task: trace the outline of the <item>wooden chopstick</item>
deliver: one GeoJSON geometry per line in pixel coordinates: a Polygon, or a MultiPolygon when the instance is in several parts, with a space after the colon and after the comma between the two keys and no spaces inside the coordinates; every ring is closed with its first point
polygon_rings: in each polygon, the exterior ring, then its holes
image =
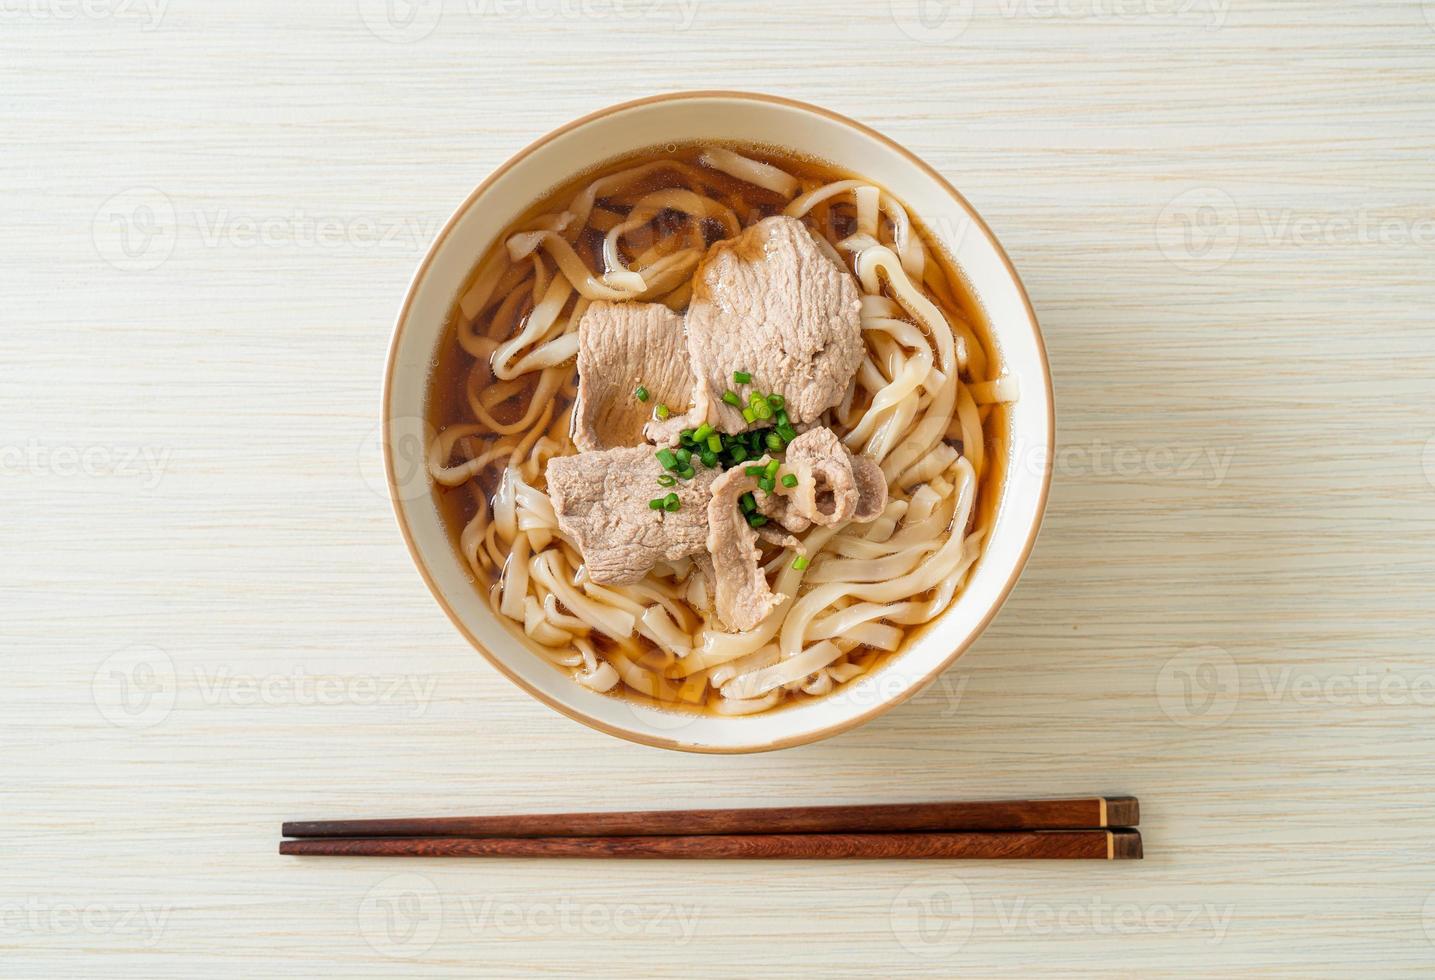
{"type": "Polygon", "coordinates": [[[682,836],[748,834],[853,834],[1125,828],[1139,824],[1139,803],[1134,797],[1098,797],[1069,799],[916,803],[674,811],[609,812],[285,822],[282,829],[283,836],[303,838],[363,837],[472,838],[682,836]]]}
{"type": "Polygon", "coordinates": [[[301,856],[478,857],[521,858],[784,859],[1061,859],[1116,860],[1142,858],[1141,839],[1138,830],[1082,830],[943,833],[821,834],[732,834],[665,836],[478,838],[317,838],[281,841],[280,854],[301,856]]]}

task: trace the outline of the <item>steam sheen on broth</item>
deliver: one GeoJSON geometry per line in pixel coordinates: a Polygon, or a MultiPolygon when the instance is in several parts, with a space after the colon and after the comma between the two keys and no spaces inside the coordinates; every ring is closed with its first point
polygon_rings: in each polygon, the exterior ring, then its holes
{"type": "Polygon", "coordinates": [[[753,146],[669,145],[610,162],[553,191],[513,223],[477,265],[453,306],[430,383],[428,464],[438,505],[459,552],[498,614],[535,652],[592,689],[678,708],[744,715],[820,696],[872,669],[950,605],[978,558],[994,514],[1005,455],[1005,403],[1016,399],[1014,379],[1003,377],[988,331],[960,276],[898,201],[874,183],[811,160],[753,146]],[[824,252],[857,282],[864,356],[848,392],[820,418],[849,451],[874,459],[887,483],[887,503],[875,521],[807,529],[797,549],[775,541],[760,541],[762,570],[782,601],[752,629],[732,631],[714,612],[713,586],[698,559],[661,562],[635,584],[601,585],[590,580],[577,543],[560,528],[544,475],[550,459],[576,454],[572,433],[579,320],[594,301],[658,302],[681,314],[692,302],[695,276],[710,246],[777,214],[800,219],[824,252]]]}

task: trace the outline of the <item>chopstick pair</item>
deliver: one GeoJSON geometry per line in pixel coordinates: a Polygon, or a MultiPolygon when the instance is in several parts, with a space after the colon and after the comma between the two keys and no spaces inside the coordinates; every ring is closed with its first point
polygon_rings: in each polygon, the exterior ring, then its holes
{"type": "Polygon", "coordinates": [[[468,817],[286,822],[280,854],[299,856],[546,857],[722,859],[1141,859],[1138,801],[1133,797],[1095,797],[1075,799],[927,803],[674,811],[609,812],[468,817]]]}

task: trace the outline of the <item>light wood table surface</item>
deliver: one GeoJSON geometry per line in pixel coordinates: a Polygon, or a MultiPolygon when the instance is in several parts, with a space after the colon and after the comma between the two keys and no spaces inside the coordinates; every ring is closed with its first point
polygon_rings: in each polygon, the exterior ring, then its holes
{"type": "Polygon", "coordinates": [[[842,3],[686,0],[399,0],[252,0],[3,0],[0,10],[0,829],[0,974],[7,977],[494,976],[1430,976],[1435,957],[1435,0],[975,0],[842,3]],[[883,129],[946,173],[993,225],[1024,277],[1045,330],[1057,383],[1060,455],[1044,533],[1013,598],[976,647],[927,694],[850,734],[789,752],[721,759],[666,753],[595,734],[529,699],[468,649],[421,585],[376,479],[379,380],[393,314],[430,235],[478,181],[523,144],[581,113],[655,91],[703,87],[760,89],[820,103],[883,129]],[[303,862],[275,854],[283,818],[1099,794],[1139,795],[1148,857],[1142,864],[303,862]]]}

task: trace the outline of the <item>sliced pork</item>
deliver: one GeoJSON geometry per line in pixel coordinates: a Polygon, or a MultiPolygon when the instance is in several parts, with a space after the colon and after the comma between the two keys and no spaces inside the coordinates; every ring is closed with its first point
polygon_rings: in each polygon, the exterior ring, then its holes
{"type": "Polygon", "coordinates": [[[580,452],[635,445],[643,440],[643,430],[658,404],[668,405],[676,415],[688,407],[693,381],[685,346],[682,317],[661,304],[603,301],[591,303],[578,323],[578,391],[573,413],[573,439],[580,452]],[[635,393],[642,386],[649,397],[641,401],[635,393]]]}
{"type": "Polygon", "coordinates": [[[686,315],[686,346],[694,379],[691,410],[664,423],[652,422],[646,431],[653,440],[670,445],[680,430],[708,422],[727,434],[748,428],[739,408],[723,402],[723,394],[731,389],[745,405],[751,391],[782,396],[792,424],[810,423],[842,399],[865,353],[859,319],[860,295],[854,278],[825,255],[800,220],[778,215],[754,224],[734,238],[713,244],[695,276],[692,300],[686,315]],[[734,382],[736,371],[751,375],[750,386],[734,382]]]}
{"type": "Polygon", "coordinates": [[[779,487],[774,495],[760,494],[756,496],[760,511],[794,533],[805,531],[812,525],[834,526],[851,521],[868,522],[879,516],[887,504],[887,484],[880,467],[870,457],[851,453],[829,428],[814,428],[800,435],[788,445],[783,470],[797,477],[797,485],[791,488],[779,487]]]}
{"type": "Polygon", "coordinates": [[[748,522],[739,505],[741,495],[757,490],[757,480],[739,467],[724,472],[712,485],[712,495],[708,507],[708,527],[707,548],[712,558],[715,604],[718,615],[731,630],[741,631],[753,628],[784,600],[784,596],[772,592],[761,567],[761,553],[757,545],[758,535],[748,522]]]}
{"type": "Polygon", "coordinates": [[[692,480],[679,480],[671,487],[660,486],[657,478],[666,472],[650,446],[581,453],[549,460],[546,474],[548,490],[560,528],[577,543],[592,581],[598,584],[628,584],[639,581],[655,564],[701,554],[707,546],[709,501],[717,472],[698,467],[692,480]],[[650,508],[650,500],[676,493],[680,508],[672,512],[650,508]]]}

